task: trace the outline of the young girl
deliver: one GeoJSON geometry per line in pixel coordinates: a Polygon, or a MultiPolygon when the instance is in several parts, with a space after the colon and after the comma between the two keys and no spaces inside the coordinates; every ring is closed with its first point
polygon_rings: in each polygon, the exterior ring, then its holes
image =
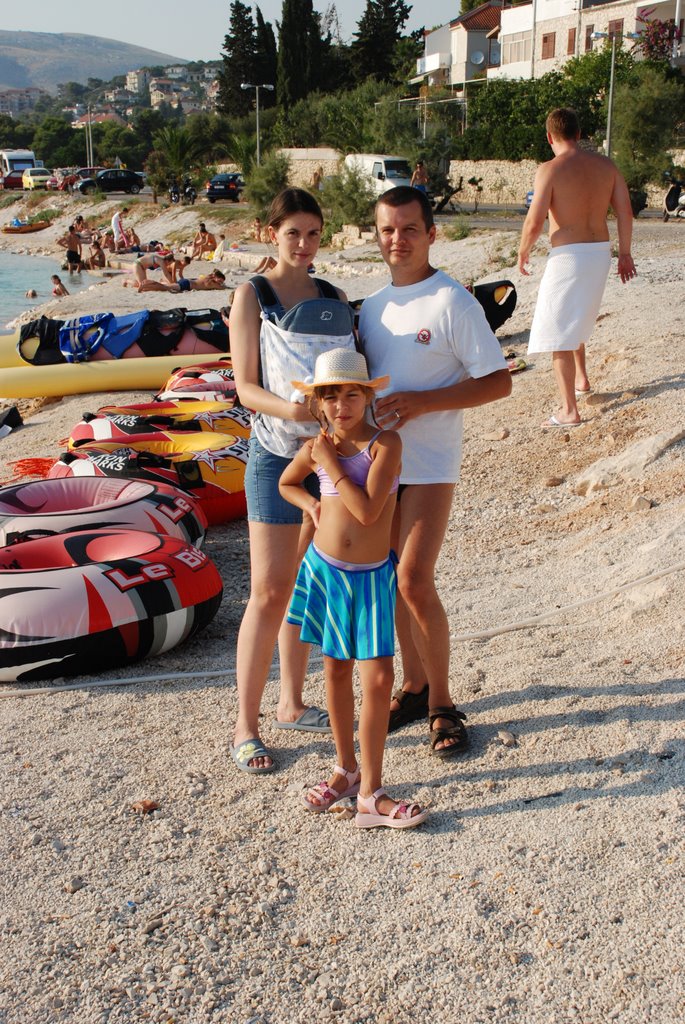
{"type": "Polygon", "coordinates": [[[238,634],[236,668],[239,709],[230,755],[239,770],[256,774],[274,771],[275,761],[259,737],[260,706],[278,637],[280,669],[280,693],[275,727],[310,732],[331,732],[327,712],[304,704],[302,695],[309,648],[299,642],[299,631],[284,621],[299,563],[313,532],[310,518],[281,497],[278,486],[280,476],[305,439],[318,433],[318,425],[306,405],[293,400],[291,379],[312,375],[318,354],[340,346],[354,349],[353,315],[344,294],[325,281],[310,276],[306,270],[318,251],[323,223],[321,210],[313,196],[301,188],[286,188],[273,199],[265,230],[279,257],[265,274],[237,287],[230,313],[231,355],[237,390],[244,405],[254,411],[245,478],[250,548],[250,596],[238,634]]]}
{"type": "Polygon", "coordinates": [[[51,279],[53,286],[53,295],[60,297],[67,296],[70,294],[62,282],[58,275],[52,275],[51,279]]]}
{"type": "Polygon", "coordinates": [[[323,651],[328,705],[338,761],[330,778],[312,787],[303,798],[307,810],[320,813],[345,797],[357,795],[356,826],[403,828],[419,825],[428,815],[415,804],[395,803],[381,786],[381,770],[388,723],[388,704],[393,684],[394,624],[396,577],[394,553],[390,552],[390,537],[401,464],[401,439],[396,432],[373,428],[365,418],[375,390],[388,385],[389,377],[369,380],[365,358],[355,351],[335,349],[317,357],[313,384],[293,382],[294,387],[313,397],[331,429],[306,442],[280,478],[281,495],[312,517],[317,529],[299,571],[287,621],[300,627],[302,641],[319,644],[323,651]],[[354,702],[352,676],[354,659],[358,661],[363,695],[359,724],[361,771],[357,763],[354,747],[354,702]],[[313,470],[319,476],[321,501],[315,500],[302,484],[313,470]]]}

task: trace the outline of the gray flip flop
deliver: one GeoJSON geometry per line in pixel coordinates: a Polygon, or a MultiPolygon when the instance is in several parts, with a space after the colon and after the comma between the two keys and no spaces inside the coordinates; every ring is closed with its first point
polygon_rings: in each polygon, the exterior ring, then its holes
{"type": "Polygon", "coordinates": [[[254,774],[266,774],[275,770],[276,765],[271,754],[266,748],[259,738],[252,738],[242,742],[235,747],[231,746],[229,748],[232,760],[241,771],[254,774]],[[249,761],[264,756],[272,757],[272,764],[266,767],[250,766],[249,761]]]}
{"type": "Polygon", "coordinates": [[[319,733],[331,733],[330,720],[327,712],[314,706],[308,708],[293,722],[286,722],[276,721],[275,725],[277,729],[319,733]]]}

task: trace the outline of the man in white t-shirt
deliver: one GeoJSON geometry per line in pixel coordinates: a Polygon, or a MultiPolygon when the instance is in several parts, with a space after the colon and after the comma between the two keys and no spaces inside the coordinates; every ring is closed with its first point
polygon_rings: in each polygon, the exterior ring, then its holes
{"type": "Polygon", "coordinates": [[[121,211],[116,211],[112,217],[111,222],[111,227],[114,238],[114,244],[117,251],[127,248],[128,242],[123,227],[122,220],[122,216],[128,213],[128,208],[124,207],[121,211]]]}
{"type": "Polygon", "coordinates": [[[359,330],[371,377],[390,375],[390,389],[375,402],[378,425],[399,430],[403,444],[400,496],[395,517],[394,546],[399,556],[397,629],[403,664],[403,688],[392,698],[390,731],[429,714],[432,753],[445,759],[463,751],[469,743],[461,712],[456,709],[449,694],[449,624],[435,586],[435,567],[445,534],[461,461],[463,411],[510,395],[511,379],[498,342],[488,325],[480,304],[459,283],[429,264],[429,251],[436,234],[430,203],[421,191],[402,185],[383,194],[376,205],[376,226],[379,249],[391,272],[392,283],[365,300],[361,308],[359,330]]]}

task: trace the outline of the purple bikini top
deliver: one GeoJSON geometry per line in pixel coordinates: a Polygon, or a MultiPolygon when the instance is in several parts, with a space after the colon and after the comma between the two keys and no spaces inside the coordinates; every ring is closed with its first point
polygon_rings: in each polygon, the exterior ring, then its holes
{"type": "MultiPolygon", "coordinates": [[[[373,444],[383,430],[378,430],[370,440],[366,448],[352,456],[339,456],[339,460],[345,473],[353,483],[359,486],[365,486],[372,461],[370,450],[373,444]]],[[[319,479],[321,496],[340,496],[326,471],[320,465],[316,471],[319,479]]],[[[395,476],[389,494],[393,494],[397,492],[399,484],[399,476],[395,476]]]]}

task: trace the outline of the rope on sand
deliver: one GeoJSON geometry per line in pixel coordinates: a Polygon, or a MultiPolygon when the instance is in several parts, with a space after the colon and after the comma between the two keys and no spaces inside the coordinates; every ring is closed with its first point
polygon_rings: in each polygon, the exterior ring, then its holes
{"type": "MultiPolygon", "coordinates": [[[[666,576],[685,569],[685,560],[665,569],[651,573],[619,586],[566,605],[555,608],[540,615],[502,625],[491,629],[456,635],[453,639],[459,642],[482,639],[487,639],[510,632],[542,625],[561,613],[577,609],[596,602],[608,599],[635,587],[646,585],[666,576]]],[[[0,698],[45,695],[98,687],[108,687],[198,678],[211,678],[235,675],[235,667],[216,671],[173,673],[108,680],[90,680],[57,686],[47,686],[28,689],[0,690],[0,698]]],[[[322,664],[322,658],[311,658],[309,664],[322,664]]]]}

